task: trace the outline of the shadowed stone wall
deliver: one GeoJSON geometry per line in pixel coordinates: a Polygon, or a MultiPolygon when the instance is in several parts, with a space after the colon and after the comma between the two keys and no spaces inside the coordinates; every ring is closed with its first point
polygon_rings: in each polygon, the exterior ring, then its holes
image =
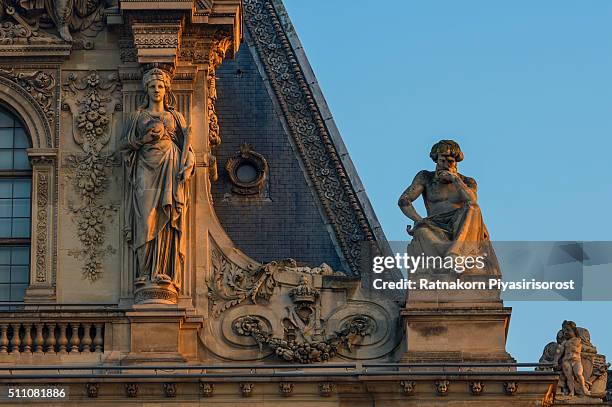
{"type": "Polygon", "coordinates": [[[325,262],[337,271],[341,268],[340,261],[320,212],[299,163],[299,157],[294,151],[253,59],[247,44],[243,43],[235,60],[226,60],[217,71],[218,100],[216,105],[220,123],[222,143],[215,151],[219,168],[219,179],[212,187],[215,210],[223,226],[236,245],[248,255],[261,262],[265,262],[290,257],[300,262],[316,265],[325,262]],[[255,151],[263,155],[269,164],[269,176],[265,192],[259,197],[242,197],[232,192],[232,185],[225,167],[227,160],[238,152],[242,143],[249,143],[255,151]]]}

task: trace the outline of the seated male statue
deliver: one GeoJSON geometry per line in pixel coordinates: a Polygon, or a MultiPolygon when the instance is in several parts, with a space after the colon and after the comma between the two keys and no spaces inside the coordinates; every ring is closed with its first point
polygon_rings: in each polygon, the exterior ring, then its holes
{"type": "MultiPolygon", "coordinates": [[[[489,234],[483,221],[481,211],[477,203],[477,185],[474,179],[458,173],[457,164],[463,160],[464,156],[457,142],[450,140],[441,140],[432,147],[430,157],[436,164],[435,171],[422,170],[415,177],[412,183],[401,195],[398,204],[403,213],[414,222],[414,226],[408,226],[407,231],[413,238],[408,247],[408,255],[413,256],[432,256],[445,259],[451,258],[457,260],[482,256],[479,265],[469,266],[467,271],[492,276],[500,276],[499,266],[489,238],[489,234]],[[419,196],[423,197],[427,215],[424,219],[420,216],[412,204],[419,196]]],[[[433,270],[428,266],[429,271],[443,271],[438,267],[433,270]]]]}

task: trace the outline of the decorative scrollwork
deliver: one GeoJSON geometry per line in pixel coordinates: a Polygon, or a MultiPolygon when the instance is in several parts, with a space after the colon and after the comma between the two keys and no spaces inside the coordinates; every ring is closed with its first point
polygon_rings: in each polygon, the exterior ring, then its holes
{"type": "Polygon", "coordinates": [[[279,264],[275,262],[265,265],[257,269],[247,270],[240,267],[227,259],[217,247],[213,247],[212,254],[213,278],[208,281],[209,292],[208,295],[211,300],[213,316],[217,317],[226,310],[249,300],[256,304],[259,299],[268,300],[271,296],[276,285],[276,281],[273,276],[279,269],[279,264]]]}
{"type": "Polygon", "coordinates": [[[335,272],[325,263],[313,268],[297,266],[296,260],[290,259],[285,259],[268,263],[264,265],[252,266],[246,269],[230,261],[217,246],[213,244],[212,253],[212,278],[207,281],[208,289],[208,296],[211,301],[212,313],[215,318],[219,317],[222,312],[250,300],[254,305],[260,300],[268,301],[277,285],[275,275],[283,271],[291,271],[306,274],[334,275],[339,273],[335,272]]]}
{"type": "Polygon", "coordinates": [[[4,16],[10,17],[15,21],[4,21],[0,23],[0,45],[26,45],[35,44],[39,45],[44,44],[58,44],[63,42],[60,38],[46,33],[40,30],[39,21],[30,21],[16,11],[15,7],[7,6],[0,1],[0,19],[4,16]]]}
{"type": "Polygon", "coordinates": [[[237,194],[246,196],[260,194],[265,186],[268,173],[268,167],[267,160],[260,154],[254,151],[249,144],[245,143],[240,146],[240,151],[228,160],[225,166],[232,184],[233,184],[232,191],[237,194]],[[242,166],[247,166],[251,167],[254,173],[252,179],[241,179],[239,171],[242,166]]]}
{"type": "Polygon", "coordinates": [[[36,237],[36,282],[46,282],[47,246],[48,209],[47,208],[49,197],[49,173],[38,173],[37,196],[37,214],[36,237]]]}
{"type": "Polygon", "coordinates": [[[90,0],[77,2],[57,1],[10,1],[0,1],[0,20],[7,17],[13,20],[0,23],[0,45],[43,45],[62,46],[71,45],[73,49],[93,49],[93,39],[104,27],[104,16],[105,0],[90,0]],[[41,27],[48,28],[55,24],[59,37],[41,30],[41,27]]]}
{"type": "Polygon", "coordinates": [[[233,327],[237,334],[244,336],[251,336],[257,343],[261,349],[266,346],[274,350],[277,356],[285,361],[304,364],[323,362],[327,361],[336,356],[340,347],[345,347],[348,351],[352,351],[352,346],[365,336],[370,335],[374,328],[372,322],[369,317],[361,315],[355,316],[346,322],[341,329],[323,340],[317,341],[297,341],[274,337],[266,330],[264,321],[259,317],[248,315],[234,320],[233,327]]]}
{"type": "Polygon", "coordinates": [[[54,96],[54,90],[56,86],[56,81],[54,77],[48,73],[43,71],[25,72],[16,72],[13,70],[0,69],[0,75],[16,83],[28,92],[36,101],[44,113],[48,121],[52,124],[55,118],[55,110],[53,106],[54,96]]]}
{"type": "Polygon", "coordinates": [[[69,74],[63,88],[66,93],[63,108],[71,111],[73,118],[72,134],[75,142],[82,149],[83,153],[70,155],[66,157],[67,166],[73,170],[74,186],[80,197],[80,205],[70,205],[69,210],[76,215],[78,234],[83,248],[69,252],[74,257],[85,260],[83,271],[84,278],[94,281],[100,277],[103,256],[108,253],[114,253],[115,249],[111,246],[104,247],[106,230],[105,219],[112,217],[118,209],[118,205],[114,203],[104,203],[103,196],[109,185],[109,176],[114,158],[112,153],[101,151],[110,141],[112,113],[119,106],[117,93],[121,90],[116,73],[111,74],[106,80],[102,80],[97,72],[93,71],[80,80],[74,72],[69,74]]]}

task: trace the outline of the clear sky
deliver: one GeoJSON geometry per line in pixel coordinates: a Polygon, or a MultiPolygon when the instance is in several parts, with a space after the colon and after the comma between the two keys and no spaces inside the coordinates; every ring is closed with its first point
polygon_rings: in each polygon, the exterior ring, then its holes
{"type": "MultiPolygon", "coordinates": [[[[608,0],[498,0],[391,0],[381,3],[362,0],[284,0],[291,17],[388,240],[406,240],[406,220],[396,206],[397,198],[419,170],[433,167],[428,155],[431,144],[445,137],[459,141],[466,157],[458,170],[478,180],[479,199],[488,229],[494,240],[528,241],[561,240],[612,240],[612,178],[610,168],[612,160],[612,3],[608,0]]],[[[545,344],[554,339],[563,319],[571,319],[590,330],[593,343],[612,359],[612,302],[512,302],[513,312],[507,349],[521,362],[537,362],[545,344]]]]}

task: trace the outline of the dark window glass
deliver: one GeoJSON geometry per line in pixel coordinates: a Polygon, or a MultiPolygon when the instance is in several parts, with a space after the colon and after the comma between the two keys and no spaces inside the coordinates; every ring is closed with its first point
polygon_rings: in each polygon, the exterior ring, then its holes
{"type": "Polygon", "coordinates": [[[29,138],[20,121],[8,110],[0,106],[0,302],[22,302],[29,283],[30,257],[31,205],[31,168],[26,151],[30,147],[29,138]]]}

